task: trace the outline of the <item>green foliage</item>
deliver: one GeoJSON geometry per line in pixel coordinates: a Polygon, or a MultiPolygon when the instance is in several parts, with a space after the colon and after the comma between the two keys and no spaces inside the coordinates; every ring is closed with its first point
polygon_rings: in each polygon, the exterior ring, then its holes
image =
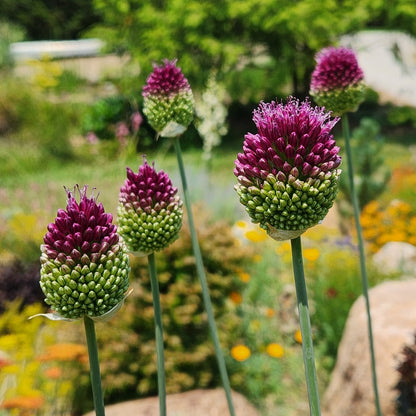
{"type": "MultiPolygon", "coordinates": [[[[143,78],[151,72],[151,62],[159,62],[164,58],[179,58],[179,64],[194,89],[201,89],[213,69],[217,72],[221,81],[232,84],[231,96],[236,97],[240,92],[251,88],[239,73],[248,66],[259,69],[264,79],[268,80],[266,96],[273,96],[290,82],[295,94],[306,94],[309,90],[310,75],[314,66],[314,54],[323,47],[334,43],[340,35],[366,28],[376,18],[381,18],[380,26],[386,23],[381,14],[391,8],[382,1],[364,0],[360,2],[326,0],[322,2],[311,0],[294,1],[288,0],[280,1],[278,6],[274,0],[227,0],[220,2],[213,0],[204,1],[188,0],[156,1],[148,0],[94,0],[95,10],[102,16],[104,23],[95,26],[89,34],[105,39],[109,48],[120,53],[129,52],[141,65],[143,78]],[[268,77],[267,60],[274,59],[274,68],[278,68],[279,77],[268,77]]],[[[398,6],[402,17],[406,16],[411,21],[414,12],[398,6]]]]}
{"type": "Polygon", "coordinates": [[[24,30],[20,27],[7,21],[0,20],[0,68],[8,67],[12,64],[12,60],[9,49],[11,43],[21,41],[24,37],[24,30]]]}
{"type": "Polygon", "coordinates": [[[83,133],[94,132],[99,138],[106,139],[115,138],[115,124],[124,120],[129,120],[132,110],[128,99],[123,96],[112,96],[110,97],[102,98],[95,102],[88,110],[83,117],[82,126],[83,133]]]}
{"type": "Polygon", "coordinates": [[[401,126],[406,125],[415,128],[416,126],[416,109],[412,107],[408,106],[402,107],[392,107],[388,113],[388,120],[391,125],[396,126],[401,126]]]}
{"type": "Polygon", "coordinates": [[[29,84],[21,80],[6,78],[4,83],[0,84],[0,137],[4,138],[0,144],[0,175],[6,175],[22,171],[32,172],[45,167],[55,161],[68,161],[74,156],[69,142],[70,135],[80,124],[80,115],[82,111],[82,106],[69,104],[64,102],[57,102],[48,99],[29,84]]]}
{"type": "MultiPolygon", "coordinates": [[[[386,188],[391,175],[390,171],[385,165],[383,151],[384,139],[380,134],[380,125],[375,121],[369,118],[363,118],[358,126],[352,133],[351,142],[356,189],[360,207],[361,210],[370,202],[378,198],[386,188]]],[[[341,214],[345,216],[352,216],[351,196],[348,182],[347,171],[341,175],[340,188],[344,197],[339,203],[339,209],[341,214]]]]}
{"type": "Polygon", "coordinates": [[[58,2],[54,0],[22,0],[18,1],[10,0],[2,0],[2,14],[3,18],[24,28],[30,40],[46,40],[57,39],[57,40],[78,38],[90,25],[99,21],[99,17],[93,8],[93,0],[62,0],[58,2]]]}
{"type": "MultiPolygon", "coordinates": [[[[170,393],[188,390],[194,388],[214,387],[220,384],[213,345],[210,336],[199,282],[196,275],[189,231],[185,222],[179,239],[167,249],[155,255],[161,296],[162,318],[164,328],[167,389],[170,393]]],[[[147,257],[140,258],[132,257],[131,285],[134,290],[115,319],[106,324],[104,331],[97,327],[104,389],[107,403],[157,394],[156,359],[153,307],[150,284],[148,273],[147,257]]],[[[241,283],[236,275],[236,269],[250,259],[251,251],[240,247],[238,243],[232,235],[230,227],[221,222],[208,224],[200,211],[197,219],[200,225],[198,230],[212,301],[222,343],[226,350],[233,340],[234,328],[238,322],[231,312],[232,305],[227,296],[237,289],[241,283]]]]}

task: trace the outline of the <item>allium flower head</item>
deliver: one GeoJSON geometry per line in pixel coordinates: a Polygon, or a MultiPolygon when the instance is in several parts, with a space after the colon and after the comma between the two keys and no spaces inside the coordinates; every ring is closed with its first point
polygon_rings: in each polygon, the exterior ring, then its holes
{"type": "Polygon", "coordinates": [[[290,96],[286,104],[274,102],[266,103],[262,102],[254,112],[253,120],[258,130],[257,134],[246,133],[243,148],[243,153],[239,153],[236,160],[234,173],[239,180],[235,188],[240,197],[240,201],[245,207],[254,223],[258,223],[272,237],[278,240],[282,240],[294,238],[323,219],[332,205],[338,189],[338,182],[341,171],[337,169],[340,164],[339,149],[335,144],[331,131],[339,118],[332,119],[321,107],[312,107],[307,99],[302,103],[290,96]]]}
{"type": "Polygon", "coordinates": [[[170,179],[166,173],[162,171],[157,172],[144,158],[144,163],[139,168],[138,173],[134,173],[131,169],[127,167],[127,178],[124,185],[120,188],[118,211],[119,232],[131,252],[144,255],[163,249],[178,238],[178,234],[182,224],[182,202],[177,194],[177,188],[173,187],[170,179]]]}
{"type": "Polygon", "coordinates": [[[310,93],[319,105],[324,106],[327,110],[331,110],[335,114],[340,115],[346,112],[355,111],[364,98],[365,94],[364,74],[358,63],[356,56],[353,50],[343,47],[329,47],[323,49],[315,55],[317,63],[312,75],[311,80],[310,93]]]}
{"type": "Polygon", "coordinates": [[[123,243],[119,239],[116,227],[112,222],[112,215],[105,212],[102,204],[97,202],[95,197],[87,198],[87,186],[83,188],[75,187],[73,192],[67,190],[68,200],[66,210],[60,209],[54,222],[48,225],[48,231],[44,237],[44,243],[41,247],[41,271],[40,286],[46,297],[45,301],[52,309],[56,313],[62,317],[70,319],[78,319],[86,315],[90,317],[100,317],[121,306],[129,285],[128,279],[129,263],[127,251],[123,243]],[[79,193],[80,201],[75,200],[75,191],[79,193]]]}
{"type": "Polygon", "coordinates": [[[176,60],[169,61],[166,58],[161,66],[154,65],[154,69],[148,78],[142,93],[144,100],[143,112],[146,116],[150,125],[163,137],[173,137],[182,134],[193,120],[194,102],[193,94],[188,81],[184,76],[180,68],[176,66],[176,60]]]}

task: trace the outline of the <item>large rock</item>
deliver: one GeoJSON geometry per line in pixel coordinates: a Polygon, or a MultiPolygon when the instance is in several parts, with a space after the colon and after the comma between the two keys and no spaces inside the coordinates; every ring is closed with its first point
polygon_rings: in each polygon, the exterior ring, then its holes
{"type": "Polygon", "coordinates": [[[380,249],[373,257],[373,261],[377,268],[384,273],[393,273],[397,272],[408,275],[415,275],[416,271],[416,246],[405,242],[388,242],[380,248],[380,249]]]}
{"type": "MultiPolygon", "coordinates": [[[[182,393],[167,395],[167,414],[170,416],[189,416],[193,415],[214,416],[229,416],[229,411],[224,391],[222,389],[206,390],[200,389],[182,393]]],[[[159,402],[157,397],[153,397],[137,400],[129,401],[113,405],[106,406],[106,416],[159,416],[159,402]]],[[[261,414],[240,394],[233,391],[232,395],[236,416],[258,416],[261,414]]],[[[94,411],[84,416],[95,416],[94,411]]]]}
{"type": "MultiPolygon", "coordinates": [[[[416,327],[416,279],[385,282],[369,291],[373,333],[375,347],[376,367],[379,394],[383,416],[396,416],[394,401],[398,394],[394,387],[398,381],[399,375],[395,369],[398,363],[402,347],[406,344],[413,343],[413,337],[416,327]]],[[[364,300],[362,295],[354,304],[350,311],[339,348],[337,361],[328,387],[323,398],[323,416],[376,416],[370,361],[367,319],[364,300]]]]}

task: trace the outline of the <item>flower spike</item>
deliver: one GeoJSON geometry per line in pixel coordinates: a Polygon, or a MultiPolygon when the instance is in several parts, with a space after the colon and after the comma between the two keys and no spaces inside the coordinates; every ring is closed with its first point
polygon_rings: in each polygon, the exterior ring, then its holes
{"type": "Polygon", "coordinates": [[[366,87],[363,80],[364,76],[363,72],[359,65],[355,54],[353,50],[343,47],[329,47],[323,49],[315,55],[317,63],[312,75],[311,80],[310,93],[318,104],[337,115],[341,115],[347,112],[356,111],[360,103],[364,100],[366,87]]]}
{"type": "Polygon", "coordinates": [[[165,137],[174,137],[182,134],[193,120],[194,104],[194,100],[191,88],[188,81],[184,76],[180,68],[176,66],[177,59],[170,61],[165,59],[160,66],[154,65],[154,70],[147,79],[146,84],[143,88],[142,94],[144,99],[143,108],[143,112],[146,116],[150,125],[155,129],[160,136],[165,137]]]}
{"type": "Polygon", "coordinates": [[[243,153],[239,153],[235,162],[234,174],[239,181],[235,188],[252,221],[259,224],[273,238],[280,240],[291,239],[300,235],[308,228],[320,222],[325,216],[332,205],[338,190],[338,180],[341,172],[338,168],[341,161],[331,130],[338,121],[338,117],[331,120],[330,113],[325,112],[323,108],[311,106],[308,100],[301,102],[290,96],[286,104],[274,102],[266,103],[262,102],[254,112],[253,120],[258,130],[257,134],[247,133],[243,146],[243,153]]]}
{"type": "Polygon", "coordinates": [[[131,169],[127,167],[127,178],[124,185],[120,188],[118,212],[119,231],[129,250],[135,254],[146,255],[163,249],[177,239],[182,223],[182,202],[177,194],[177,188],[173,187],[171,180],[164,171],[155,172],[154,165],[150,166],[144,157],[144,163],[139,168],[138,173],[134,173],[131,169]]]}
{"type": "Polygon", "coordinates": [[[129,260],[125,246],[119,239],[116,226],[112,222],[112,215],[105,213],[102,203],[97,204],[97,197],[87,197],[87,185],[80,189],[77,185],[73,191],[66,189],[68,200],[66,210],[60,209],[54,222],[48,225],[48,231],[44,237],[44,243],[41,247],[41,271],[40,286],[46,297],[45,301],[51,308],[56,315],[69,320],[81,318],[85,316],[96,318],[110,315],[122,305],[128,289],[129,260]],[[79,197],[79,203],[76,198],[76,192],[79,197]]]}

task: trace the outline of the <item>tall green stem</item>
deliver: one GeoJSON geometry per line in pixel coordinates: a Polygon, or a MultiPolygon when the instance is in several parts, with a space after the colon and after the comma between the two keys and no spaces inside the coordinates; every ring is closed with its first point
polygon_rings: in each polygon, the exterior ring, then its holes
{"type": "Polygon", "coordinates": [[[356,190],[355,191],[353,164],[349,130],[349,123],[347,114],[342,115],[342,126],[345,143],[347,157],[348,175],[353,206],[355,223],[358,240],[361,276],[362,285],[367,315],[368,330],[368,334],[370,349],[372,379],[377,416],[382,416],[377,385],[376,364],[375,358],[370,305],[368,291],[368,280],[366,266],[364,247],[360,217],[359,203],[356,190]]]}
{"type": "Polygon", "coordinates": [[[235,416],[234,408],[232,401],[230,384],[224,358],[221,348],[211,302],[206,276],[199,244],[194,223],[191,204],[186,177],[180,144],[179,137],[173,139],[179,167],[182,183],[185,204],[187,212],[193,250],[196,263],[197,272],[202,289],[202,294],[208,319],[208,323],[210,328],[216,354],[219,369],[228,404],[230,415],[235,416]]]}
{"type": "Polygon", "coordinates": [[[298,307],[301,332],[302,336],[302,346],[305,371],[309,402],[310,412],[310,416],[320,416],[320,403],[315,364],[310,318],[309,311],[307,294],[302,255],[301,238],[298,237],[291,240],[292,255],[292,259],[298,307]]]}
{"type": "Polygon", "coordinates": [[[104,404],[101,381],[98,353],[95,331],[95,325],[93,320],[85,315],[84,319],[84,323],[86,335],[88,349],[90,368],[90,373],[93,396],[94,408],[95,408],[96,416],[105,416],[105,411],[104,404]]]}
{"type": "Polygon", "coordinates": [[[157,356],[158,393],[159,397],[160,416],[166,416],[166,386],[165,377],[164,354],[163,332],[162,323],[162,318],[160,301],[159,288],[157,277],[155,257],[154,253],[148,255],[148,266],[152,292],[154,309],[155,329],[156,348],[157,356]]]}

